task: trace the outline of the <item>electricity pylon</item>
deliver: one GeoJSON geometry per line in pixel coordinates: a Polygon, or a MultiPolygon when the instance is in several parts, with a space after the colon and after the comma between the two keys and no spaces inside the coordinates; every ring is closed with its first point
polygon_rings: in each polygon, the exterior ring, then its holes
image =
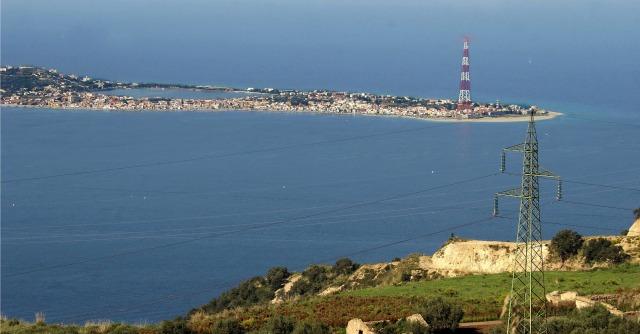
{"type": "Polygon", "coordinates": [[[494,216],[498,216],[498,198],[502,196],[520,198],[519,220],[517,225],[516,242],[516,247],[512,271],[511,292],[509,296],[509,303],[507,329],[507,334],[538,334],[547,333],[546,322],[546,293],[544,279],[544,260],[540,214],[539,177],[558,180],[557,199],[560,200],[562,195],[561,181],[559,176],[539,167],[538,156],[538,146],[534,118],[534,112],[531,112],[525,142],[503,149],[501,163],[501,172],[505,171],[506,163],[505,152],[523,152],[523,163],[521,187],[501,192],[495,194],[494,203],[494,216]]]}

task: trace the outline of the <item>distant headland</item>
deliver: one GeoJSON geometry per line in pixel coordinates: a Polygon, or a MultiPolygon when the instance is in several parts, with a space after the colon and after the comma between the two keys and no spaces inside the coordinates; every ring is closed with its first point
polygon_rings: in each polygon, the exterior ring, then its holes
{"type": "Polygon", "coordinates": [[[31,66],[2,66],[0,70],[1,78],[1,105],[69,109],[140,111],[216,111],[237,110],[287,112],[301,112],[393,116],[442,121],[489,122],[501,122],[528,121],[527,114],[534,111],[540,120],[555,118],[561,113],[544,110],[536,106],[517,104],[485,103],[472,103],[468,109],[463,111],[457,110],[456,101],[449,99],[431,99],[411,97],[321,90],[303,91],[305,90],[266,88],[239,88],[202,85],[147,83],[126,83],[61,73],[54,69],[31,66]],[[165,90],[178,89],[215,93],[228,93],[233,96],[211,98],[154,97],[150,96],[134,97],[127,94],[113,95],[108,93],[115,91],[153,89],[165,90]]]}

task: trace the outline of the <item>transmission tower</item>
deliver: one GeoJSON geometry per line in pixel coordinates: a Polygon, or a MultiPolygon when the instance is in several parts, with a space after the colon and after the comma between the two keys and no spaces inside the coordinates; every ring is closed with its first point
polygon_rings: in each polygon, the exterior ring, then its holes
{"type": "Polygon", "coordinates": [[[494,203],[494,216],[498,216],[498,198],[502,196],[520,198],[519,220],[517,226],[515,254],[512,271],[511,291],[509,297],[509,303],[507,327],[507,334],[536,334],[547,333],[546,322],[546,293],[544,279],[544,261],[540,212],[539,177],[557,180],[557,200],[562,198],[562,184],[559,176],[555,175],[551,172],[539,167],[538,156],[539,151],[534,119],[534,112],[531,112],[525,142],[503,149],[501,157],[501,172],[505,171],[506,165],[505,152],[523,152],[523,163],[521,187],[501,192],[495,194],[494,203]]]}
{"type": "Polygon", "coordinates": [[[471,111],[471,101],[470,90],[471,88],[469,70],[470,65],[469,62],[469,39],[465,37],[464,41],[462,62],[461,69],[460,88],[457,107],[457,111],[471,111]]]}

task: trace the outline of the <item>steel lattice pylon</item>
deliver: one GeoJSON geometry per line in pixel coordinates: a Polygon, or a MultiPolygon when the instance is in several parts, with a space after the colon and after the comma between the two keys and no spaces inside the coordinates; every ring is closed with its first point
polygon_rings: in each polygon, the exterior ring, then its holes
{"type": "Polygon", "coordinates": [[[561,199],[561,182],[559,177],[550,172],[540,168],[538,160],[538,145],[533,112],[531,112],[526,138],[524,143],[505,148],[502,153],[501,171],[505,171],[505,152],[523,152],[523,163],[521,187],[497,193],[494,200],[494,215],[498,215],[498,197],[503,196],[520,198],[519,220],[517,225],[516,242],[516,247],[512,271],[511,292],[509,296],[509,303],[507,329],[507,334],[522,334],[547,333],[546,324],[546,295],[544,279],[544,260],[540,214],[539,177],[550,178],[558,180],[558,193],[557,198],[561,199]]]}

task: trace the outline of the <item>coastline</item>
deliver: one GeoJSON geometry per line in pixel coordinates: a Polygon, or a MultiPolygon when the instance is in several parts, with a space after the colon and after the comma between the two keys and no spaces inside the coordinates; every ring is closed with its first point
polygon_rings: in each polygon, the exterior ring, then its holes
{"type": "MultiPolygon", "coordinates": [[[[36,109],[48,109],[66,111],[85,111],[108,112],[185,112],[189,113],[193,112],[204,113],[229,112],[249,112],[272,113],[285,113],[306,114],[356,116],[402,118],[423,121],[447,123],[507,123],[526,122],[530,120],[527,115],[515,115],[493,117],[471,118],[464,119],[460,118],[449,118],[421,117],[401,115],[379,114],[357,113],[342,113],[314,111],[298,111],[276,110],[252,109],[133,109],[111,108],[95,108],[59,107],[55,107],[35,105],[9,104],[0,104],[0,110],[5,107],[10,107],[36,109]]],[[[548,110],[546,115],[540,115],[535,117],[536,121],[550,120],[563,115],[563,113],[548,110]]]]}

